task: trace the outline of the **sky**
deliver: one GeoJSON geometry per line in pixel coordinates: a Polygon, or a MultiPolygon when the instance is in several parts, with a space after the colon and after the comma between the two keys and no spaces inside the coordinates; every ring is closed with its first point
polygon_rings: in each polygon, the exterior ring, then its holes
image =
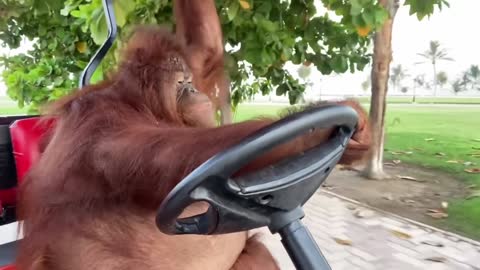
{"type": "MultiPolygon", "coordinates": [[[[454,59],[454,62],[439,62],[436,70],[447,72],[450,80],[454,79],[472,64],[480,65],[480,37],[476,29],[480,23],[480,0],[449,0],[450,8],[443,9],[440,13],[438,10],[429,18],[418,21],[417,16],[409,16],[409,6],[400,6],[395,19],[392,39],[393,53],[393,59],[392,66],[400,64],[407,69],[409,74],[413,77],[420,74],[425,74],[426,78],[432,80],[434,75],[430,64],[414,65],[423,59],[416,54],[427,50],[431,40],[438,40],[447,51],[450,57],[454,59]]],[[[361,84],[370,75],[370,69],[366,68],[364,72],[358,72],[354,75],[348,74],[333,76],[323,76],[313,69],[310,78],[315,84],[311,92],[333,95],[349,95],[362,94],[361,84]]],[[[438,90],[438,95],[452,95],[451,90],[438,90]]],[[[431,95],[432,91],[426,89],[418,92],[425,95],[431,95]]],[[[480,95],[479,91],[463,93],[465,95],[480,95]]],[[[411,80],[406,79],[405,85],[411,80]]]]}
{"type": "MultiPolygon", "coordinates": [[[[394,24],[393,40],[394,64],[401,64],[405,66],[410,66],[422,59],[416,53],[421,52],[427,49],[430,40],[438,40],[448,52],[449,56],[456,60],[453,62],[439,62],[438,66],[438,70],[446,71],[451,77],[459,74],[473,64],[480,65],[480,38],[474,29],[479,25],[480,19],[478,12],[480,9],[480,1],[476,0],[450,0],[450,8],[445,9],[432,15],[430,19],[425,19],[419,22],[416,16],[409,16],[407,6],[400,9],[394,24]]],[[[432,73],[432,69],[431,65],[414,67],[415,71],[432,73]]]]}
{"type": "MultiPolygon", "coordinates": [[[[407,68],[409,74],[413,76],[424,73],[429,80],[433,78],[432,66],[428,64],[420,65],[414,65],[422,59],[416,54],[424,51],[428,48],[430,40],[438,40],[443,47],[447,49],[449,56],[453,58],[455,62],[439,62],[437,70],[447,72],[451,81],[472,64],[480,65],[480,36],[475,34],[480,23],[480,0],[450,0],[450,7],[438,12],[420,22],[416,17],[408,15],[408,7],[401,6],[395,19],[393,34],[393,59],[392,66],[399,64],[407,68]]],[[[309,92],[316,95],[319,93],[331,95],[352,95],[364,93],[360,85],[369,75],[369,68],[362,72],[332,76],[323,76],[313,69],[310,79],[315,84],[309,92]]],[[[450,90],[438,91],[438,95],[447,95],[451,94],[450,90]]],[[[297,68],[290,65],[289,70],[295,73],[297,68]]],[[[4,88],[0,83],[0,96],[4,92],[4,88]]],[[[426,90],[420,93],[427,95],[432,92],[426,90]]],[[[4,49],[0,48],[0,53],[9,53],[4,49]]],[[[473,92],[468,94],[480,94],[473,92]]]]}

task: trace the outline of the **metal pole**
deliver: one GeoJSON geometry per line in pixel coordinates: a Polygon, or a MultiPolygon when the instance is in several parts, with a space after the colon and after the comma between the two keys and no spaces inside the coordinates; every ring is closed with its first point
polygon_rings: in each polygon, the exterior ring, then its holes
{"type": "Polygon", "coordinates": [[[108,31],[108,35],[106,40],[102,46],[98,50],[92,58],[80,76],[79,87],[82,88],[90,83],[91,78],[112,45],[117,35],[117,27],[116,22],[112,0],[103,0],[103,9],[107,24],[108,31]]]}
{"type": "Polygon", "coordinates": [[[279,230],[279,232],[282,238],[282,242],[294,264],[297,270],[331,270],[331,268],[308,230],[302,223],[300,220],[296,220],[279,230]]]}

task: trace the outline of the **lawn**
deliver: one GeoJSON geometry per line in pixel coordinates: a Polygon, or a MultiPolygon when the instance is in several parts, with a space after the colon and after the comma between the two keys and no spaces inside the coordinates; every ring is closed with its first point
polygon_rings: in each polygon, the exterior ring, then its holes
{"type": "Polygon", "coordinates": [[[13,115],[26,114],[27,109],[19,109],[17,105],[14,101],[12,101],[6,97],[0,97],[0,115],[13,115]]]}
{"type": "Polygon", "coordinates": [[[14,106],[2,106],[4,105],[0,103],[0,116],[9,115],[21,115],[26,114],[27,110],[19,109],[18,107],[14,106]]]}
{"type": "MultiPolygon", "coordinates": [[[[468,169],[480,167],[480,107],[465,107],[459,106],[455,107],[429,106],[397,106],[393,105],[388,108],[386,126],[387,130],[386,141],[386,159],[398,159],[407,163],[411,163],[443,171],[465,181],[469,184],[480,186],[480,174],[471,174],[464,171],[468,169]],[[467,167],[464,162],[472,162],[467,167]]],[[[480,237],[480,197],[474,199],[450,202],[449,216],[444,226],[464,232],[469,235],[480,237]]],[[[258,115],[275,115],[283,106],[241,105],[238,109],[235,120],[239,121],[251,118],[258,115]]]]}
{"type": "MultiPolygon", "coordinates": [[[[458,178],[466,181],[470,184],[480,186],[480,174],[471,174],[464,170],[480,167],[480,107],[472,108],[459,106],[455,108],[447,107],[392,107],[388,110],[386,146],[386,159],[396,159],[448,172],[458,178]],[[411,154],[394,155],[400,151],[411,152],[411,154]]],[[[446,226],[480,237],[480,197],[469,200],[452,202],[449,211],[450,216],[446,221],[446,226]]]]}
{"type": "MultiPolygon", "coordinates": [[[[416,97],[416,104],[480,104],[480,98],[471,97],[467,98],[460,98],[450,97],[452,98],[440,97],[435,98],[433,97],[416,97]]],[[[395,96],[397,97],[388,97],[387,100],[389,104],[407,104],[412,103],[412,97],[401,97],[395,96]]],[[[370,97],[362,97],[358,99],[363,103],[370,103],[370,97]]]]}

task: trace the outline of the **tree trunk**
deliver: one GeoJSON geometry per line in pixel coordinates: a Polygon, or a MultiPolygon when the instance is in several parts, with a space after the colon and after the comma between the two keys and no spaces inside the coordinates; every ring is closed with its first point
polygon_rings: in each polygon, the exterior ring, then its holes
{"type": "Polygon", "coordinates": [[[221,114],[221,125],[231,124],[233,121],[233,114],[231,108],[231,106],[227,106],[223,108],[222,107],[221,114]]]}
{"type": "Polygon", "coordinates": [[[224,92],[223,102],[221,102],[219,107],[220,113],[220,124],[223,125],[231,124],[233,121],[233,115],[231,103],[230,86],[229,84],[228,86],[224,86],[227,90],[225,94],[224,92]]]}
{"type": "Polygon", "coordinates": [[[412,103],[416,103],[416,87],[414,84],[413,90],[413,94],[412,103]]]}
{"type": "Polygon", "coordinates": [[[380,31],[375,34],[374,39],[374,52],[371,76],[372,84],[372,93],[370,111],[370,118],[372,129],[372,150],[366,167],[364,173],[367,178],[374,179],[381,179],[388,178],[388,175],[384,172],[383,165],[384,140],[385,132],[384,128],[386,107],[386,101],[388,86],[390,65],[392,58],[392,46],[391,42],[394,17],[398,8],[398,0],[381,0],[379,1],[390,13],[390,18],[385,22],[380,31]]]}
{"type": "Polygon", "coordinates": [[[436,64],[435,62],[431,63],[433,64],[433,69],[434,77],[433,81],[434,87],[434,97],[438,96],[437,95],[437,79],[436,64]]]}

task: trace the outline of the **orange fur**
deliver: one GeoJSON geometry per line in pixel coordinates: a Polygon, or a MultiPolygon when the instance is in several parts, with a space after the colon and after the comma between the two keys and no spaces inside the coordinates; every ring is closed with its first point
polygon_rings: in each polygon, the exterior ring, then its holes
{"type": "MultiPolygon", "coordinates": [[[[254,240],[248,240],[246,232],[225,235],[205,236],[190,235],[170,236],[160,233],[155,225],[154,217],[158,206],[171,189],[187,174],[218,152],[234,145],[250,134],[272,123],[275,119],[256,120],[218,127],[187,125],[181,112],[185,111],[177,102],[174,72],[179,71],[169,62],[172,56],[183,57],[184,51],[173,35],[158,27],[139,27],[127,45],[124,56],[118,70],[109,80],[75,93],[54,104],[46,117],[57,117],[56,126],[39,162],[34,166],[20,188],[19,199],[19,219],[23,220],[24,238],[19,247],[17,263],[18,270],[97,269],[209,269],[213,270],[244,269],[278,269],[267,250],[254,240]]],[[[330,134],[330,130],[319,130],[276,148],[239,172],[244,173],[267,165],[300,152],[313,145],[325,141],[330,134]]],[[[188,119],[214,116],[194,113],[188,119]]],[[[194,205],[187,211],[198,211],[199,207],[194,205]]]]}

